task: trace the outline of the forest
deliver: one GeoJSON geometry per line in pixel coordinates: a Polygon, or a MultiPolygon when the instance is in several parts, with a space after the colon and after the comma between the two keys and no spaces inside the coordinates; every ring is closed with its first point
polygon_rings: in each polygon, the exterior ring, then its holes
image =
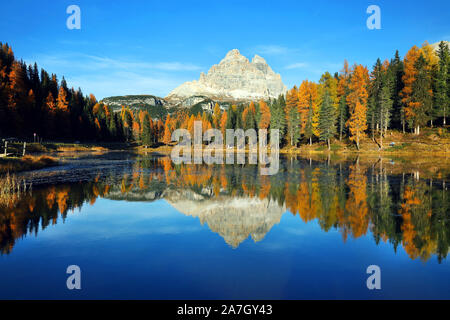
{"type": "Polygon", "coordinates": [[[192,131],[194,121],[202,121],[203,129],[216,128],[223,132],[227,129],[280,129],[281,146],[293,147],[320,141],[326,142],[329,150],[333,140],[352,142],[359,150],[362,138],[369,137],[383,150],[383,140],[389,130],[396,130],[405,134],[420,135],[422,127],[442,127],[444,136],[448,129],[446,121],[450,98],[450,54],[447,42],[441,42],[436,50],[426,42],[421,47],[413,46],[402,59],[397,50],[392,59],[378,59],[371,68],[356,63],[351,66],[345,60],[341,71],[333,73],[325,72],[318,82],[304,80],[276,99],[256,101],[244,104],[234,104],[222,110],[217,102],[212,113],[204,111],[196,114],[187,109],[178,110],[161,118],[152,118],[148,111],[133,109],[126,105],[116,112],[109,106],[97,101],[93,94],[84,95],[80,89],[69,88],[64,76],[59,82],[55,74],[50,74],[43,69],[39,71],[36,63],[32,66],[16,59],[12,49],[8,44],[0,44],[0,137],[18,137],[31,141],[36,137],[49,141],[99,141],[132,142],[148,146],[171,143],[171,133],[178,128],[185,128],[192,131]]]}

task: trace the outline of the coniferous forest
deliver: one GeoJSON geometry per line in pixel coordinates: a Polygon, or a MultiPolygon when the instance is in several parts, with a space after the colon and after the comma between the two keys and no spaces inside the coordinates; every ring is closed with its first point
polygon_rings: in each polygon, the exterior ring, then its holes
{"type": "Polygon", "coordinates": [[[34,136],[47,141],[132,141],[145,145],[153,145],[159,143],[170,144],[172,131],[181,127],[192,131],[194,121],[202,121],[203,129],[217,128],[223,131],[228,128],[280,129],[283,146],[293,146],[320,141],[326,142],[329,148],[333,139],[351,141],[359,150],[361,139],[368,136],[382,148],[383,140],[388,130],[397,130],[403,133],[419,135],[423,127],[446,127],[450,100],[450,54],[447,42],[441,42],[436,50],[426,42],[421,47],[413,46],[402,59],[397,50],[391,59],[378,59],[371,68],[358,64],[350,65],[346,60],[341,71],[333,73],[325,72],[317,83],[305,80],[278,98],[267,101],[256,101],[248,104],[236,103],[224,109],[217,103],[212,113],[205,111],[196,113],[188,109],[180,109],[162,119],[151,118],[147,110],[134,110],[127,106],[116,112],[109,106],[97,101],[93,94],[84,95],[80,89],[70,88],[64,77],[59,81],[56,75],[38,68],[37,64],[29,65],[15,58],[12,48],[7,44],[0,44],[0,137],[18,137],[32,141],[34,136]]]}

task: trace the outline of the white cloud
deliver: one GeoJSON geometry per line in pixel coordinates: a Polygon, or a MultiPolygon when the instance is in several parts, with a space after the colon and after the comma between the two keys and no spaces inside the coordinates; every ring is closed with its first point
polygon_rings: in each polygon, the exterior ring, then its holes
{"type": "Polygon", "coordinates": [[[294,51],[293,50],[283,46],[275,45],[259,45],[261,46],[257,46],[255,49],[256,52],[264,55],[275,55],[286,54],[292,51],[294,51]]]}
{"type": "Polygon", "coordinates": [[[184,82],[198,77],[198,73],[202,68],[199,66],[191,63],[175,61],[167,61],[149,62],[134,60],[123,58],[115,58],[77,53],[63,53],[65,54],[34,56],[24,60],[33,64],[35,60],[42,67],[50,73],[56,73],[60,79],[64,75],[70,87],[81,88],[85,94],[92,93],[99,99],[109,96],[115,95],[138,94],[152,94],[160,96],[164,96],[177,86],[184,82]]]}
{"type": "Polygon", "coordinates": [[[304,68],[308,66],[308,63],[300,62],[296,63],[294,63],[289,65],[284,68],[286,69],[297,69],[304,68]]]}

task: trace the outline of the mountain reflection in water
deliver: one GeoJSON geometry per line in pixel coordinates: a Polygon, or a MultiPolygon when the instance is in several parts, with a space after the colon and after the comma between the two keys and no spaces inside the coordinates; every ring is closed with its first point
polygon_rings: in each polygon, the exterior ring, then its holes
{"type": "Polygon", "coordinates": [[[60,215],[63,220],[71,218],[69,214],[84,205],[94,206],[99,197],[114,200],[138,201],[147,202],[163,199],[181,213],[197,218],[214,232],[219,234],[229,246],[236,248],[249,236],[256,242],[262,240],[274,225],[278,224],[283,214],[292,214],[307,223],[316,219],[324,233],[336,228],[342,235],[342,241],[371,234],[377,244],[381,241],[391,243],[396,251],[400,245],[411,259],[429,260],[434,255],[440,262],[446,258],[450,242],[450,221],[448,179],[446,168],[433,167],[421,174],[414,167],[381,159],[365,160],[355,159],[343,161],[313,161],[309,159],[281,158],[280,173],[273,176],[261,176],[256,165],[174,165],[169,157],[141,156],[118,172],[104,171],[91,181],[43,186],[39,186],[8,203],[0,203],[0,249],[3,254],[10,253],[19,239],[56,224],[60,215]]]}

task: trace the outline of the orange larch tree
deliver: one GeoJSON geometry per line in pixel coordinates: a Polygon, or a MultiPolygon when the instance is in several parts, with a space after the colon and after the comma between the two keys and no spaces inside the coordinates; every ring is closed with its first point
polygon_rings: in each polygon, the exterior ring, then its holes
{"type": "Polygon", "coordinates": [[[349,140],[355,141],[358,149],[360,146],[360,140],[364,135],[367,128],[367,117],[366,119],[367,109],[368,93],[367,89],[369,78],[368,69],[361,65],[355,65],[352,72],[349,85],[349,93],[347,97],[347,103],[349,107],[350,117],[347,123],[351,135],[349,140]]]}

